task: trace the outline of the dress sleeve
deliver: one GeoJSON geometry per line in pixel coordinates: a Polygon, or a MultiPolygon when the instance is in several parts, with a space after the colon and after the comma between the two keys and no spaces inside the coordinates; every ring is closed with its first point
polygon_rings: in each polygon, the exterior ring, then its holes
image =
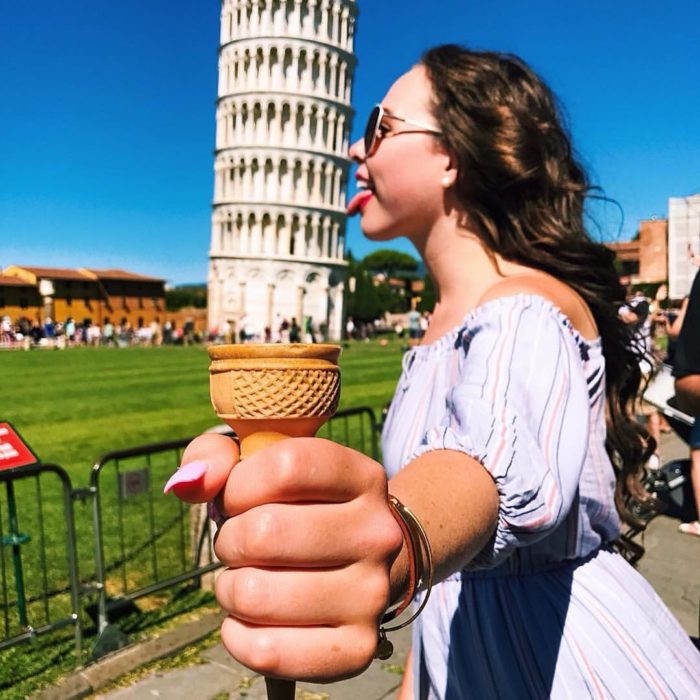
{"type": "Polygon", "coordinates": [[[491,541],[470,564],[469,568],[490,568],[502,562],[515,548],[526,546],[544,537],[558,527],[566,517],[577,492],[588,440],[590,406],[583,362],[586,345],[579,345],[565,317],[543,299],[520,296],[494,300],[465,330],[460,343],[461,368],[457,380],[448,393],[446,417],[442,424],[427,431],[415,456],[434,450],[446,449],[464,452],[480,462],[493,477],[499,493],[499,513],[496,531],[491,541]]]}

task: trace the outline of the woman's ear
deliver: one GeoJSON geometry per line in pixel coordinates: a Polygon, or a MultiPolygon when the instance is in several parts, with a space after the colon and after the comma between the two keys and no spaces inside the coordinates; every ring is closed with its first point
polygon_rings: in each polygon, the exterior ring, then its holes
{"type": "Polygon", "coordinates": [[[448,156],[441,178],[441,183],[444,189],[448,189],[456,183],[458,174],[458,170],[456,161],[452,156],[448,156]]]}

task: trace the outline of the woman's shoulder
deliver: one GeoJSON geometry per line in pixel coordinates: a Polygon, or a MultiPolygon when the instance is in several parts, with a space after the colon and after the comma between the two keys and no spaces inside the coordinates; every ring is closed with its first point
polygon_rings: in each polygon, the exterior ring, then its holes
{"type": "Polygon", "coordinates": [[[518,298],[538,297],[549,303],[566,317],[575,331],[584,339],[588,341],[596,340],[599,336],[595,320],[587,304],[576,291],[564,283],[549,275],[533,273],[529,274],[513,275],[502,279],[489,287],[480,299],[477,309],[481,308],[485,310],[493,307],[492,301],[501,300],[511,300],[514,304],[518,298]]]}

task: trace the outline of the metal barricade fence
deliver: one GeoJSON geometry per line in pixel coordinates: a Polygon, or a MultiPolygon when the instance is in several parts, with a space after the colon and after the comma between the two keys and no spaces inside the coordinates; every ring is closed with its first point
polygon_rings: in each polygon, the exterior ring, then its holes
{"type": "Polygon", "coordinates": [[[93,524],[95,540],[95,586],[98,598],[98,631],[102,633],[109,623],[109,605],[112,600],[134,600],[199,576],[217,567],[216,563],[201,567],[190,559],[191,537],[188,521],[190,507],[177,499],[162,497],[162,486],[179,465],[183,450],[193,438],[157,443],[107,453],[96,462],[91,473],[90,488],[93,493],[93,524]]]}
{"type": "Polygon", "coordinates": [[[2,601],[2,633],[0,637],[0,650],[43,634],[70,626],[74,627],[76,657],[80,654],[82,641],[79,600],[80,596],[73,503],[74,494],[68,474],[59,466],[50,464],[38,464],[0,472],[0,483],[5,483],[5,489],[0,489],[0,539],[2,546],[0,557],[0,577],[2,601]]]}
{"type": "MultiPolygon", "coordinates": [[[[93,494],[93,520],[95,540],[95,583],[98,599],[98,632],[103,632],[110,622],[110,603],[134,600],[205,575],[221,565],[216,561],[201,563],[211,549],[211,532],[207,520],[198,516],[196,510],[174,498],[163,498],[162,486],[180,463],[182,452],[191,438],[107,453],[95,464],[91,472],[90,490],[93,494]]],[[[363,407],[340,411],[322,427],[318,436],[334,440],[377,458],[378,454],[376,418],[370,408],[363,407]]]]}

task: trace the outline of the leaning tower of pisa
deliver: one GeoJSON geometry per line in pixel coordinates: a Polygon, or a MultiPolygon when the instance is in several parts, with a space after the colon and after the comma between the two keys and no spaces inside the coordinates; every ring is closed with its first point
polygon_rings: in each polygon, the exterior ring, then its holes
{"type": "Polygon", "coordinates": [[[316,328],[326,328],[329,338],[340,338],[344,279],[345,195],[350,162],[347,156],[352,114],[350,102],[354,66],[353,39],[358,8],[355,0],[222,0],[218,98],[216,116],[215,180],[208,284],[209,326],[219,328],[226,321],[239,330],[243,326],[249,334],[262,335],[265,327],[276,329],[281,321],[310,317],[316,328]]]}

